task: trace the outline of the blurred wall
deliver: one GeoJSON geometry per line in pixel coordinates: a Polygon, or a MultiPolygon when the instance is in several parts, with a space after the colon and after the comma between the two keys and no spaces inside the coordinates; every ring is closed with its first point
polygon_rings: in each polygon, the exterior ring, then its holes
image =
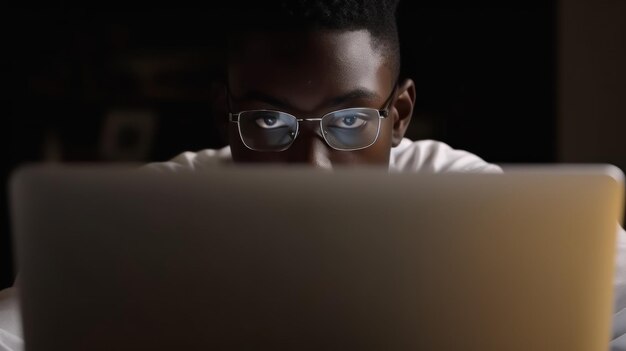
{"type": "Polygon", "coordinates": [[[417,98],[414,115],[407,134],[412,139],[432,138],[446,142],[455,148],[467,150],[495,163],[547,163],[556,161],[555,79],[556,75],[556,41],[555,2],[527,0],[501,2],[469,1],[404,1],[400,3],[399,24],[403,65],[406,75],[414,79],[416,84],[417,98]]]}
{"type": "Polygon", "coordinates": [[[565,162],[611,162],[626,171],[626,0],[561,0],[559,4],[558,33],[559,42],[558,71],[559,102],[558,107],[558,160],[565,162]]]}

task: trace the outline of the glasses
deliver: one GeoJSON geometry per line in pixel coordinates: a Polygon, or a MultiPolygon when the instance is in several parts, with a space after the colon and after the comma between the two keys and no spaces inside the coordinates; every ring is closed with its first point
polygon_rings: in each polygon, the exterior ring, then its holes
{"type": "Polygon", "coordinates": [[[250,150],[265,152],[277,152],[287,150],[293,143],[298,135],[301,122],[319,122],[321,134],[328,145],[335,150],[346,151],[352,151],[367,148],[375,143],[380,132],[381,120],[389,116],[389,106],[395,94],[396,88],[395,86],[382,109],[364,108],[349,108],[331,112],[326,114],[320,118],[300,118],[284,112],[272,110],[256,110],[242,111],[238,113],[229,113],[229,121],[238,124],[239,135],[244,145],[250,150]]]}

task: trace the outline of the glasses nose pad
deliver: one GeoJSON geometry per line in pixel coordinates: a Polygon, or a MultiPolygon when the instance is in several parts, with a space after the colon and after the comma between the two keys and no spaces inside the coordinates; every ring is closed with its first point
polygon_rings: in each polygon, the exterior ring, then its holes
{"type": "Polygon", "coordinates": [[[328,134],[328,131],[324,129],[322,125],[321,126],[321,122],[317,131],[318,136],[325,139],[328,134]]]}

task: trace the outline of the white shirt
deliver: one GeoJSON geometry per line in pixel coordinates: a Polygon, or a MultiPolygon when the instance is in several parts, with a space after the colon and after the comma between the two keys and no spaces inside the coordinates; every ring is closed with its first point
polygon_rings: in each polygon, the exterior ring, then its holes
{"type": "MultiPolygon", "coordinates": [[[[468,152],[454,149],[444,143],[431,140],[414,141],[404,138],[399,145],[391,150],[389,168],[393,171],[430,173],[451,172],[502,172],[499,166],[487,163],[479,157],[468,152]]],[[[229,146],[218,150],[207,149],[197,152],[185,152],[177,156],[168,162],[151,164],[153,168],[170,171],[183,170],[203,170],[233,163],[229,146]]]]}
{"type": "MultiPolygon", "coordinates": [[[[456,150],[443,143],[431,140],[425,140],[414,142],[404,138],[399,145],[391,150],[389,169],[393,171],[429,173],[458,172],[501,172],[500,167],[486,162],[477,156],[465,151],[456,150]]],[[[618,231],[618,255],[615,282],[616,304],[611,351],[626,351],[626,232],[619,226],[618,231]]],[[[23,349],[21,322],[19,313],[16,287],[0,291],[0,351],[15,351],[23,349]]],[[[185,170],[202,170],[232,164],[230,148],[226,147],[218,150],[209,149],[196,152],[184,152],[168,162],[149,164],[150,168],[170,171],[185,170]]]]}

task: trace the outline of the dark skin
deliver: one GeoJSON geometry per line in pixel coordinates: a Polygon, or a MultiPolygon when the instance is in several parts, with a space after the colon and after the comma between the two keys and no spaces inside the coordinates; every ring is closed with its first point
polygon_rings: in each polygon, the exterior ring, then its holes
{"type": "MultiPolygon", "coordinates": [[[[301,118],[318,118],[331,111],[354,107],[365,107],[381,109],[392,93],[396,77],[381,47],[374,47],[370,33],[365,30],[355,31],[318,31],[302,33],[268,33],[248,35],[229,62],[227,74],[232,112],[261,109],[280,110],[301,118]]],[[[388,166],[391,148],[397,146],[403,138],[410,121],[415,100],[415,86],[412,80],[408,79],[398,83],[389,106],[389,116],[382,121],[379,137],[374,144],[365,149],[353,151],[338,151],[327,145],[321,134],[318,123],[304,122],[300,124],[300,132],[289,149],[279,152],[259,152],[248,149],[240,139],[236,123],[228,122],[225,117],[220,128],[227,133],[234,161],[243,163],[260,162],[299,163],[321,168],[332,168],[339,165],[371,165],[388,166]]],[[[221,106],[228,105],[224,93],[221,106]]]]}

